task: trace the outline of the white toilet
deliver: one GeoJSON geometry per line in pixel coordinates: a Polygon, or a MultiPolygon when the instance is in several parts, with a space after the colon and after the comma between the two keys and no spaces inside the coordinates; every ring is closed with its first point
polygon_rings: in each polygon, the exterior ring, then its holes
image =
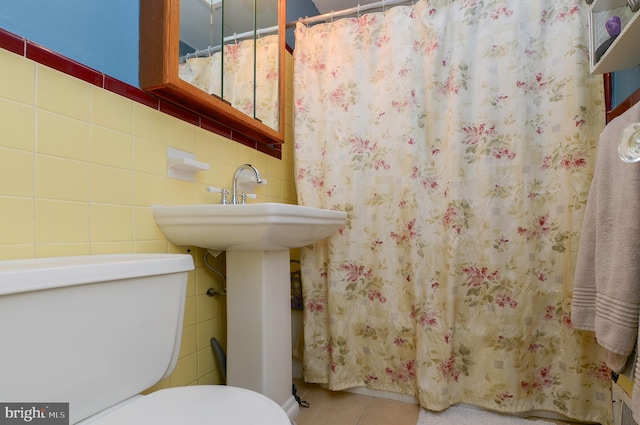
{"type": "Polygon", "coordinates": [[[139,393],[170,375],[176,365],[180,349],[188,271],[193,269],[192,256],[175,254],[124,254],[7,261],[0,261],[0,403],[69,403],[69,424],[126,425],[130,424],[177,425],[207,424],[244,425],[291,425],[288,416],[278,404],[257,392],[235,387],[213,385],[193,386],[164,389],[142,397],[139,393]]]}

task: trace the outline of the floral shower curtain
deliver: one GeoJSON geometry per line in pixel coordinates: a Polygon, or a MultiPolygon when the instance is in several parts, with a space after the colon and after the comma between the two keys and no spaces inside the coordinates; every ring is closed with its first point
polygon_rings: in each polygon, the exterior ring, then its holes
{"type": "Polygon", "coordinates": [[[427,408],[439,411],[460,401],[504,412],[544,410],[605,424],[611,421],[610,376],[591,334],[574,330],[570,320],[571,296],[579,232],[595,160],[595,144],[604,125],[601,77],[588,75],[586,6],[582,0],[420,1],[413,5],[309,27],[297,24],[294,57],[295,161],[298,198],[301,205],[348,211],[347,225],[337,234],[302,251],[304,295],[304,377],[308,382],[325,383],[335,390],[361,386],[413,395],[427,408]]]}
{"type": "Polygon", "coordinates": [[[206,92],[221,97],[237,109],[250,116],[254,116],[270,127],[275,129],[279,128],[279,80],[278,76],[279,58],[279,41],[278,34],[264,37],[226,44],[223,51],[219,51],[205,57],[193,57],[180,64],[179,71],[179,77],[206,92]]]}

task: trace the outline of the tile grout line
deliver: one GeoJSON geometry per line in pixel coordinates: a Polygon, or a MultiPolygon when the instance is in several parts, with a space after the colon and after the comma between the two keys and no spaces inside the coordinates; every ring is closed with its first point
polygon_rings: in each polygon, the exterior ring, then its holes
{"type": "Polygon", "coordinates": [[[361,420],[372,401],[372,399],[371,397],[367,397],[367,400],[364,408],[361,412],[354,425],[359,425],[361,420]]]}

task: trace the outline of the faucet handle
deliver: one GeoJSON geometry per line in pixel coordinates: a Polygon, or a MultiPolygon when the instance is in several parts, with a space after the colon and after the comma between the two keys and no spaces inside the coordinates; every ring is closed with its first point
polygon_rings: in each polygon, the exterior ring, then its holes
{"type": "Polygon", "coordinates": [[[246,199],[248,198],[253,199],[257,199],[257,194],[253,193],[244,193],[244,192],[240,194],[242,204],[246,204],[246,199]]]}
{"type": "Polygon", "coordinates": [[[207,186],[206,189],[209,192],[217,193],[221,193],[221,198],[219,203],[222,204],[227,204],[227,194],[229,193],[227,189],[210,186],[207,186]]]}

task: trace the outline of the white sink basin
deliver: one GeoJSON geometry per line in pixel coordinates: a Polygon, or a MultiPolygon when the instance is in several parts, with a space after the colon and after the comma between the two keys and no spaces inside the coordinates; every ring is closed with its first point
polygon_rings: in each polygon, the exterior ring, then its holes
{"type": "Polygon", "coordinates": [[[281,406],[292,419],[297,414],[299,407],[291,392],[292,373],[291,356],[291,330],[287,323],[291,323],[290,292],[290,249],[305,246],[328,237],[344,225],[347,216],[345,212],[278,203],[257,203],[241,205],[206,204],[175,206],[154,206],[153,211],[156,221],[168,239],[176,245],[200,247],[213,250],[226,251],[227,357],[227,384],[256,391],[269,397],[281,406]]]}
{"type": "Polygon", "coordinates": [[[153,213],[157,223],[168,239],[174,244],[184,246],[195,246],[212,250],[229,251],[268,251],[295,248],[305,246],[325,238],[336,232],[346,222],[346,212],[279,203],[255,203],[253,204],[205,204],[174,206],[153,206],[153,213]]]}

